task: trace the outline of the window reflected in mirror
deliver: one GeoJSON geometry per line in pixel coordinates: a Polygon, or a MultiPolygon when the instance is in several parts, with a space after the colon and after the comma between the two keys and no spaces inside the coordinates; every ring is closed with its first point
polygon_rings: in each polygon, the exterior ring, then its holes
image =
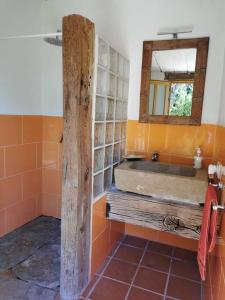
{"type": "Polygon", "coordinates": [[[194,85],[194,79],[196,68],[196,62],[197,48],[190,48],[188,49],[162,50],[152,51],[152,60],[151,77],[149,90],[148,113],[152,115],[179,116],[191,116],[192,112],[192,105],[194,85]]]}

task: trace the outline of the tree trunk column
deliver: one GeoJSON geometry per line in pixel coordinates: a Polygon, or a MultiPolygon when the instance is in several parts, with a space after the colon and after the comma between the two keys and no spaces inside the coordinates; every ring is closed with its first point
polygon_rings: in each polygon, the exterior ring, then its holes
{"type": "Polygon", "coordinates": [[[61,257],[61,267],[60,296],[62,300],[74,300],[78,298],[80,293],[88,282],[89,271],[90,243],[90,225],[92,177],[92,105],[93,93],[92,82],[94,66],[94,24],[87,19],[77,15],[72,15],[63,18],[63,87],[64,109],[64,125],[63,138],[64,146],[63,155],[62,194],[61,257]]]}

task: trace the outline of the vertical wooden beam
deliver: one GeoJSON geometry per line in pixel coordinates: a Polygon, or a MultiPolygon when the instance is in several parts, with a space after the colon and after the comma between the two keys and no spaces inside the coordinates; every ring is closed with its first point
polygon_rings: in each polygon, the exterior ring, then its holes
{"type": "Polygon", "coordinates": [[[61,282],[60,295],[62,300],[76,300],[88,281],[89,269],[90,239],[91,187],[92,169],[92,100],[93,92],[92,85],[94,57],[94,24],[89,20],[78,15],[72,15],[63,18],[63,67],[64,109],[64,126],[63,139],[64,143],[63,158],[62,208],[61,269],[61,282]]]}

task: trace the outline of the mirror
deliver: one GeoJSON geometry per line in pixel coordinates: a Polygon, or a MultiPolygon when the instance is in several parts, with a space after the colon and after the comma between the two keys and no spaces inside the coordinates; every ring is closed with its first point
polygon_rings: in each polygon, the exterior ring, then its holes
{"type": "Polygon", "coordinates": [[[181,124],[190,124],[201,125],[201,118],[207,60],[208,46],[209,38],[201,38],[203,39],[174,40],[158,41],[144,42],[143,54],[142,75],[140,117],[140,122],[181,124]]]}

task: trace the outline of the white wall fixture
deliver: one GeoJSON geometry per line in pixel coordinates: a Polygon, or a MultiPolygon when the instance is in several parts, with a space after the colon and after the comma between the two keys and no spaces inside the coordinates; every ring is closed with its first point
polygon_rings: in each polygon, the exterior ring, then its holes
{"type": "Polygon", "coordinates": [[[129,61],[120,54],[101,38],[97,38],[96,56],[97,56],[95,69],[96,71],[96,81],[94,101],[93,120],[94,124],[93,125],[94,130],[93,135],[94,142],[93,157],[93,198],[95,198],[103,193],[108,188],[109,188],[112,182],[113,168],[120,163],[122,157],[125,153],[125,147],[127,115],[129,80],[129,61]]]}

